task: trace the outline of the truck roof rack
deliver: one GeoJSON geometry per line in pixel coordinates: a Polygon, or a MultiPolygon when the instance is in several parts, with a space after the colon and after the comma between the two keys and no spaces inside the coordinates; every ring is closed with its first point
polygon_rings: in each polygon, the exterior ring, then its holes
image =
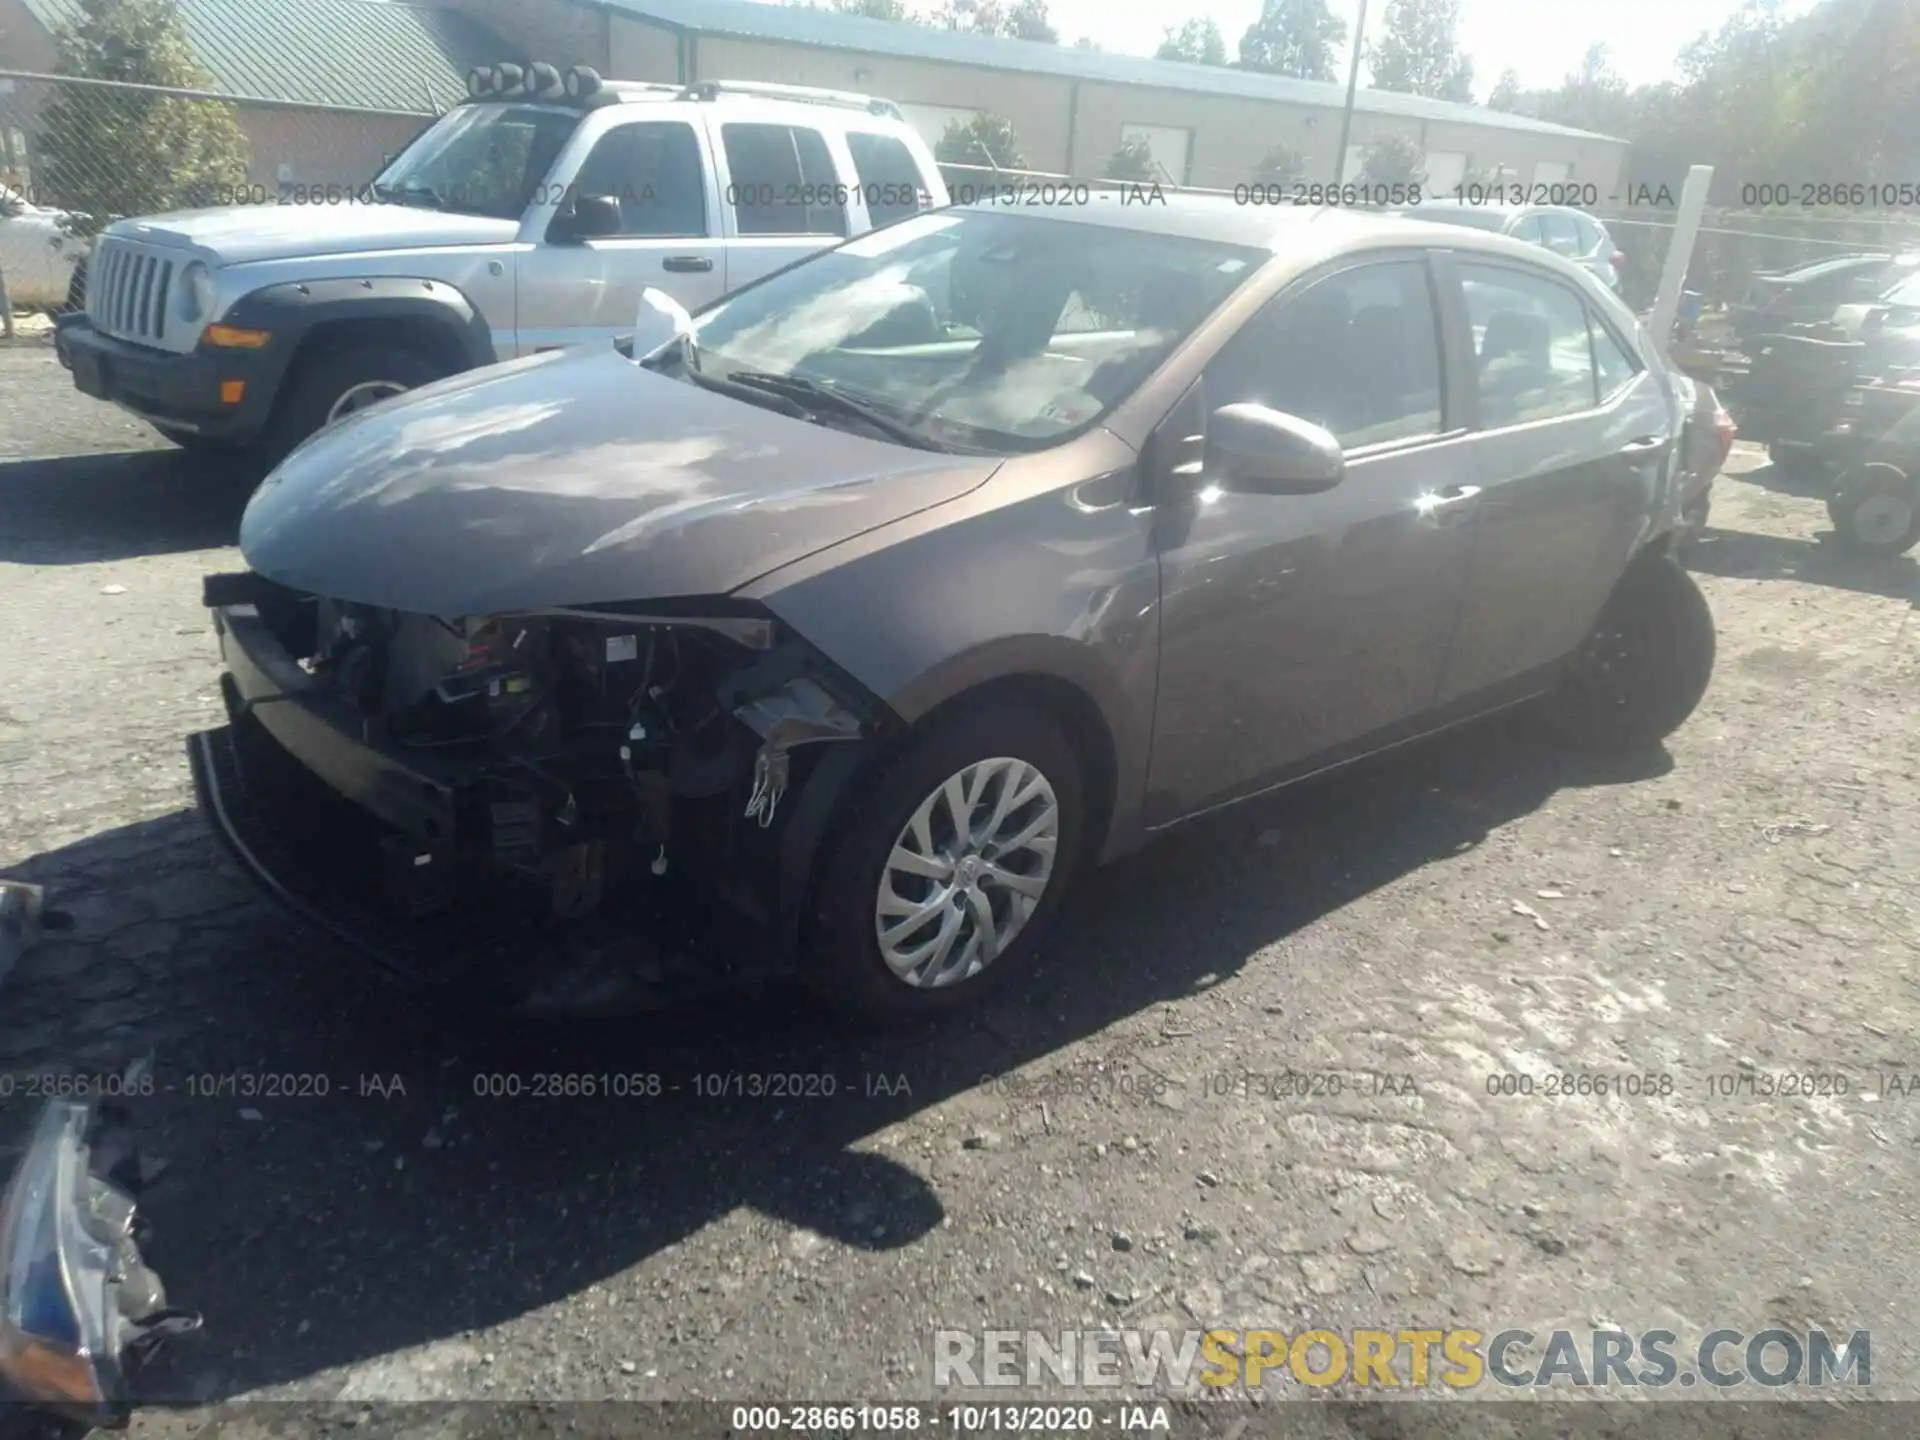
{"type": "Polygon", "coordinates": [[[896,119],[904,118],[895,102],[860,93],[816,87],[768,82],[708,80],[689,83],[681,92],[683,99],[711,101],[727,95],[738,95],[769,99],[837,106],[896,119]]]}

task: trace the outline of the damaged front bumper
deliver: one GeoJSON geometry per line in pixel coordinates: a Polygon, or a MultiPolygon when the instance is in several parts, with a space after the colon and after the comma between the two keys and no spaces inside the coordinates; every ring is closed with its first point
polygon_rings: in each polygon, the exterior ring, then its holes
{"type": "Polygon", "coordinates": [[[794,674],[736,706],[733,718],[759,750],[734,792],[712,799],[701,845],[672,844],[677,868],[666,882],[668,843],[646,874],[587,916],[558,919],[539,890],[503,882],[491,862],[501,821],[476,764],[390,739],[294,658],[258,606],[209,582],[209,600],[226,670],[221,683],[229,724],[190,737],[189,755],[202,810],[229,852],[274,903],[415,987],[453,986],[511,1008],[639,1007],[677,1003],[725,985],[793,969],[813,860],[852,776],[867,757],[871,734],[816,683],[794,674]]]}

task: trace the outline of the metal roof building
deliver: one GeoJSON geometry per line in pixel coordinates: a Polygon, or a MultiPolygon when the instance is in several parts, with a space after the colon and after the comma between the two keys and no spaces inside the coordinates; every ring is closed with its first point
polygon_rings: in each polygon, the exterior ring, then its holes
{"type": "MultiPolygon", "coordinates": [[[[1091,177],[1126,139],[1146,139],[1162,169],[1177,182],[1225,188],[1248,181],[1269,149],[1281,145],[1303,156],[1311,178],[1332,179],[1344,86],[1027,41],[1002,39],[758,0],[439,0],[484,19],[528,53],[562,63],[583,61],[621,79],[769,79],[865,91],[895,99],[931,138],[949,123],[990,111],[1011,119],[1031,168],[1091,177]]],[[[1496,111],[1378,90],[1361,90],[1357,98],[1348,177],[1357,173],[1364,151],[1386,134],[1402,134],[1421,147],[1434,188],[1445,190],[1465,170],[1504,169],[1509,180],[1592,183],[1603,197],[1614,187],[1627,146],[1621,140],[1496,111]]]]}

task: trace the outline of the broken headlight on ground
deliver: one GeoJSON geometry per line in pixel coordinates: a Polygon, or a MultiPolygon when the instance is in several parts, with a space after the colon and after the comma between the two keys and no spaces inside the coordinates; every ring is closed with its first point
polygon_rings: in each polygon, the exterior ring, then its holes
{"type": "Polygon", "coordinates": [[[0,1204],[0,1382],[20,1397],[86,1424],[112,1426],[124,1423],[130,1410],[129,1376],[164,1338],[198,1328],[198,1317],[169,1307],[159,1278],[144,1264],[135,1235],[135,1203],[128,1188],[109,1176],[137,1174],[123,1122],[82,1102],[50,1102],[0,1204]]]}

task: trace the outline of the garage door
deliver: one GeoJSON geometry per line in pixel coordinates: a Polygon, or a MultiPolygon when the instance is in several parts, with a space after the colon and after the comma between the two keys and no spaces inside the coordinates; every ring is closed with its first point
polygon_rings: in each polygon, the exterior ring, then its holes
{"type": "MultiPolygon", "coordinates": [[[[950,124],[968,125],[984,112],[976,109],[902,103],[900,107],[905,117],[931,148],[937,146],[950,124]]],[[[983,156],[978,163],[984,163],[983,156]]]]}
{"type": "Polygon", "coordinates": [[[1123,123],[1121,130],[1121,144],[1143,140],[1149,147],[1157,167],[1156,180],[1180,184],[1186,183],[1192,131],[1184,128],[1123,123]]]}
{"type": "Polygon", "coordinates": [[[1431,197],[1452,197],[1464,179],[1468,156],[1462,152],[1427,152],[1424,163],[1426,177],[1422,192],[1431,197]]]}
{"type": "Polygon", "coordinates": [[[1535,187],[1556,184],[1566,181],[1571,175],[1571,165],[1564,162],[1543,161],[1537,163],[1534,169],[1532,183],[1535,187]]]}

